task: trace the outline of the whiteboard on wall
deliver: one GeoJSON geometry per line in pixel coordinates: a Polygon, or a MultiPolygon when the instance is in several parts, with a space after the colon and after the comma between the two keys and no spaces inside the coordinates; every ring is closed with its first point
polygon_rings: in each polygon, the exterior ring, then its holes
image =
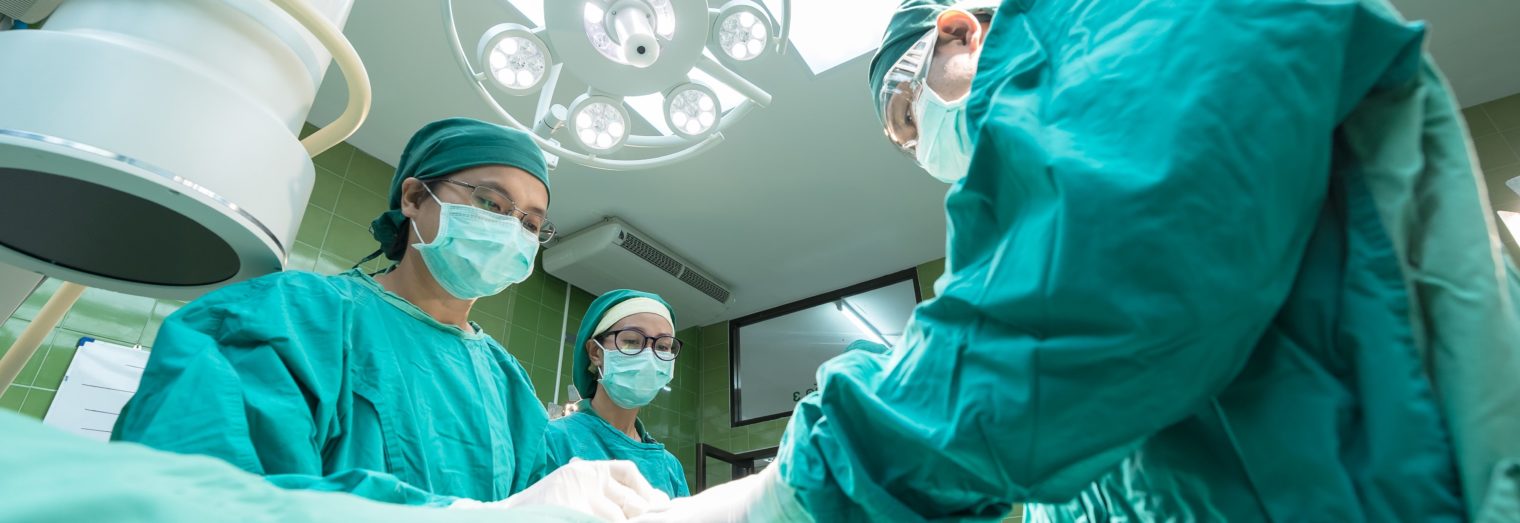
{"type": "Polygon", "coordinates": [[[824,362],[841,354],[852,342],[877,338],[890,346],[898,344],[919,298],[916,272],[904,271],[855,286],[827,293],[735,320],[730,324],[731,354],[731,423],[736,426],[789,416],[799,400],[817,389],[816,371],[824,362]]]}
{"type": "Polygon", "coordinates": [[[44,419],[44,423],[83,436],[101,441],[107,441],[122,408],[136,391],[148,358],[148,351],[86,338],[81,342],[50,407],[44,419]]]}

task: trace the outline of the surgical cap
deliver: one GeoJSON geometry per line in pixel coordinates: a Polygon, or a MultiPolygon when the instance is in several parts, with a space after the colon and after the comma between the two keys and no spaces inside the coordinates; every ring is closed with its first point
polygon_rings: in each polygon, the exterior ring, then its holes
{"type": "Polygon", "coordinates": [[[627,308],[616,307],[621,303],[640,298],[653,301],[665,309],[663,316],[670,320],[674,329],[675,324],[673,309],[657,294],[624,289],[618,289],[603,294],[592,302],[582,320],[575,341],[572,370],[573,381],[582,398],[589,398],[595,395],[597,379],[591,369],[590,359],[586,349],[587,341],[597,334],[599,326],[602,330],[610,328],[610,324],[622,319],[608,315],[618,309],[631,312],[622,316],[624,317],[641,312],[651,312],[641,307],[627,308]],[[611,319],[609,323],[604,326],[604,321],[611,319]]]}
{"type": "Polygon", "coordinates": [[[389,191],[389,209],[372,222],[371,234],[381,244],[380,251],[390,260],[399,260],[405,252],[407,235],[402,227],[406,219],[400,209],[403,182],[409,178],[427,180],[439,178],[470,168],[486,165],[501,165],[522,169],[543,182],[547,191],[549,187],[547,168],[542,151],[526,132],[470,118],[449,118],[428,124],[414,134],[404,149],[389,191]]]}
{"type": "Polygon", "coordinates": [[[998,3],[984,0],[903,0],[897,11],[890,20],[881,45],[873,57],[869,66],[869,79],[870,93],[875,104],[878,117],[885,123],[884,109],[877,94],[881,92],[886,73],[907,51],[917,41],[926,33],[935,27],[939,14],[953,7],[971,7],[994,6],[998,3]]]}

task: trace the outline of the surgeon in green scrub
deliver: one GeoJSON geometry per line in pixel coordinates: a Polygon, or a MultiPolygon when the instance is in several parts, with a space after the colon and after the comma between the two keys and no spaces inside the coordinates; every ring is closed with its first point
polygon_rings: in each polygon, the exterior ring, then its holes
{"type": "Polygon", "coordinates": [[[897,11],[870,68],[870,91],[889,140],[934,177],[949,182],[947,267],[935,298],[918,306],[901,344],[884,356],[851,350],[821,366],[818,392],[798,404],[774,468],[677,502],[649,520],[904,521],[1000,517],[1016,503],[1030,503],[1028,521],[1520,521],[1520,328],[1513,272],[1506,276],[1494,223],[1457,106],[1439,72],[1422,53],[1424,27],[1406,22],[1383,0],[1058,1],[1006,0],[991,6],[908,0],[897,11]]]}
{"type": "Polygon", "coordinates": [[[477,120],[454,118],[427,124],[412,137],[403,153],[390,191],[390,210],[374,220],[371,229],[382,254],[396,264],[376,277],[354,269],[334,277],[292,270],[221,288],[191,303],[166,319],[137,393],[123,411],[112,437],[174,452],[214,456],[284,487],[344,492],[391,503],[444,506],[462,499],[472,502],[595,502],[613,498],[626,515],[640,511],[645,499],[659,495],[638,479],[623,485],[614,479],[628,476],[601,469],[631,464],[582,465],[551,474],[526,495],[515,496],[549,473],[542,439],[548,419],[520,362],[467,318],[476,299],[498,293],[530,275],[539,246],[555,233],[546,216],[550,194],[543,153],[525,133],[477,120]]]}
{"type": "Polygon", "coordinates": [[[678,459],[646,431],[637,414],[673,379],[676,358],[680,355],[682,343],[675,337],[674,313],[659,295],[630,290],[614,290],[599,296],[590,306],[578,330],[572,368],[574,383],[583,398],[576,413],[550,422],[547,437],[549,458],[552,464],[567,463],[570,459],[599,460],[615,459],[632,461],[653,486],[673,498],[690,495],[684,472],[678,459]]]}

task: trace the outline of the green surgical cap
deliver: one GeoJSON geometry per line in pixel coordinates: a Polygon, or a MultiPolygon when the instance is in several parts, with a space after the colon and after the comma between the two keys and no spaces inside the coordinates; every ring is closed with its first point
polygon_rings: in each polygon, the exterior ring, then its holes
{"type": "Polygon", "coordinates": [[[592,332],[609,310],[619,303],[632,298],[647,298],[652,299],[664,305],[672,318],[673,328],[675,315],[669,304],[656,294],[624,289],[606,292],[593,301],[584,315],[575,339],[572,373],[573,381],[582,398],[590,398],[595,395],[597,380],[595,375],[590,369],[591,363],[586,348],[587,341],[594,335],[599,333],[592,332]]]}
{"type": "Polygon", "coordinates": [[[403,227],[406,219],[400,211],[401,192],[404,181],[409,178],[424,180],[436,179],[470,168],[485,165],[503,165],[521,169],[538,178],[549,190],[547,168],[542,151],[526,132],[470,118],[449,118],[428,124],[414,134],[404,149],[389,191],[389,209],[372,222],[371,234],[381,244],[380,250],[388,259],[399,260],[405,252],[407,235],[403,227]]]}
{"type": "Polygon", "coordinates": [[[897,11],[890,20],[880,46],[869,64],[869,82],[871,99],[876,106],[877,116],[885,124],[884,108],[878,95],[881,91],[886,73],[920,37],[935,27],[938,16],[943,12],[953,7],[977,7],[996,6],[999,2],[987,0],[903,0],[897,11]]]}

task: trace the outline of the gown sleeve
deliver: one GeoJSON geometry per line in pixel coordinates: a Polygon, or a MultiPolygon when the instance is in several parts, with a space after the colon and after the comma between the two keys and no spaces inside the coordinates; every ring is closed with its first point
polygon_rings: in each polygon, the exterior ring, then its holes
{"type": "Polygon", "coordinates": [[[1201,411],[1240,371],[1288,295],[1311,232],[1325,204],[1336,123],[1379,81],[1417,72],[1420,31],[1353,2],[1037,2],[1005,0],[992,21],[968,104],[968,129],[974,143],[969,173],[947,195],[948,249],[942,295],[919,306],[901,344],[885,355],[849,350],[818,370],[819,391],[798,404],[780,453],[781,474],[816,519],[905,521],[965,517],[999,518],[1017,501],[1065,503],[1131,453],[1151,434],[1201,411]]]}
{"type": "Polygon", "coordinates": [[[309,273],[280,273],[223,288],[186,305],[164,321],[137,392],[121,412],[112,439],[134,442],[173,452],[214,456],[248,472],[266,476],[272,483],[287,488],[350,493],[378,501],[414,505],[448,505],[455,499],[408,485],[389,473],[369,470],[329,470],[324,465],[323,448],[342,434],[342,419],[349,414],[351,393],[346,370],[347,299],[322,276],[309,273]]]}

